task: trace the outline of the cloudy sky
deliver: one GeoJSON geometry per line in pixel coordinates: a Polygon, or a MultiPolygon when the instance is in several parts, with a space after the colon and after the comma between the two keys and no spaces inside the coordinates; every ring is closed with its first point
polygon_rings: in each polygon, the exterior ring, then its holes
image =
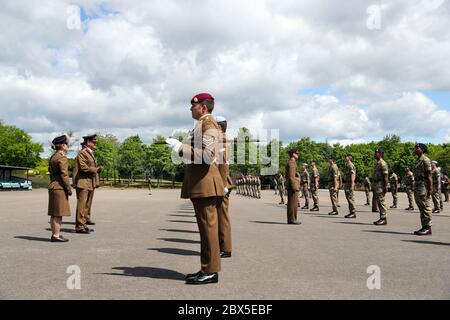
{"type": "Polygon", "coordinates": [[[121,139],[138,133],[146,143],[158,134],[168,135],[178,130],[189,130],[193,125],[189,109],[189,101],[196,92],[211,92],[217,100],[215,114],[226,116],[232,129],[244,126],[254,129],[279,129],[280,137],[285,143],[305,136],[321,141],[350,143],[382,138],[386,134],[399,134],[406,140],[442,143],[450,140],[450,0],[344,0],[301,1],[297,0],[177,0],[128,1],[0,0],[0,120],[27,130],[36,141],[46,144],[56,135],[71,130],[78,136],[92,132],[115,134],[121,139]]]}

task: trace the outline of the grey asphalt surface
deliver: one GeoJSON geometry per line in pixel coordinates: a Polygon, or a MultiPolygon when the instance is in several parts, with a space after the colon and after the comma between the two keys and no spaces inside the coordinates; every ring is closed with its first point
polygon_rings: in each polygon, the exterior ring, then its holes
{"type": "MultiPolygon", "coordinates": [[[[0,192],[0,299],[263,299],[450,299],[450,206],[434,218],[433,237],[417,237],[412,234],[420,225],[418,209],[413,214],[403,210],[406,206],[406,194],[400,194],[399,209],[390,209],[388,216],[388,226],[377,227],[371,223],[379,218],[364,205],[364,193],[356,193],[358,219],[348,220],[342,217],[348,212],[343,191],[341,191],[341,211],[338,217],[329,217],[330,201],[326,190],[320,190],[321,211],[313,214],[299,209],[299,216],[303,224],[298,226],[286,224],[286,210],[273,191],[264,191],[261,200],[232,195],[230,207],[232,219],[233,258],[223,259],[219,283],[200,286],[189,286],[184,283],[184,274],[199,271],[199,235],[190,201],[180,199],[180,190],[154,190],[151,196],[144,190],[101,189],[96,191],[93,208],[94,231],[91,235],[73,234],[76,197],[71,197],[72,216],[63,220],[63,235],[71,241],[67,243],[51,243],[47,214],[47,190],[35,190],[31,192],[0,192]],[[380,266],[381,273],[381,290],[369,290],[366,284],[368,277],[367,268],[372,265],[380,266]],[[81,272],[81,290],[68,290],[66,283],[71,274],[65,273],[70,265],[79,265],[81,272]]],[[[388,195],[388,205],[392,198],[388,195]]]]}

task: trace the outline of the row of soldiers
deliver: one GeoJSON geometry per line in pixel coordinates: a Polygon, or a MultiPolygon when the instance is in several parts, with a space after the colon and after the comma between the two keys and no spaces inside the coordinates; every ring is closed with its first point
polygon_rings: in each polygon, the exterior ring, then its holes
{"type": "MultiPolygon", "coordinates": [[[[441,174],[436,161],[431,161],[426,155],[428,149],[426,145],[420,143],[415,145],[414,151],[417,156],[417,161],[414,166],[406,166],[407,173],[405,181],[409,202],[408,210],[414,210],[413,197],[420,212],[422,228],[414,232],[416,236],[431,235],[432,213],[439,213],[442,207],[441,198],[441,174]],[[434,210],[431,209],[431,198],[434,203],[434,210]]],[[[302,209],[308,208],[308,188],[314,200],[314,206],[312,210],[318,210],[318,200],[317,193],[319,177],[315,162],[311,162],[312,172],[308,173],[305,165],[302,173],[298,174],[296,162],[299,156],[299,149],[290,149],[289,153],[290,159],[286,167],[286,178],[288,193],[288,208],[287,215],[289,224],[301,224],[297,219],[298,195],[301,189],[305,195],[305,205],[302,209]]],[[[373,224],[378,226],[387,225],[387,210],[385,200],[385,196],[389,189],[393,194],[394,203],[390,208],[397,208],[398,176],[388,169],[388,165],[384,159],[384,151],[380,148],[375,150],[374,158],[376,162],[372,176],[372,181],[366,177],[366,195],[372,190],[373,194],[373,212],[380,212],[380,218],[373,224]]],[[[333,210],[328,215],[338,215],[338,190],[343,186],[349,209],[349,214],[344,218],[356,218],[356,212],[354,195],[356,176],[356,169],[352,161],[353,157],[350,153],[344,156],[345,165],[343,174],[341,174],[333,156],[328,158],[329,167],[327,172],[328,186],[333,210]]],[[[367,195],[367,204],[371,201],[367,195]]]]}
{"type": "Polygon", "coordinates": [[[235,184],[236,186],[236,193],[239,195],[260,199],[261,197],[261,181],[259,177],[257,176],[248,175],[244,175],[239,179],[237,179],[235,184]]]}

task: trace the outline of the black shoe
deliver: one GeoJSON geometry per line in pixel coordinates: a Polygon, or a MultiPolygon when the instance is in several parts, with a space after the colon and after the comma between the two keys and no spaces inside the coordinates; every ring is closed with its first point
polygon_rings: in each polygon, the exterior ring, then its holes
{"type": "Polygon", "coordinates": [[[331,216],[338,215],[338,212],[334,211],[330,212],[327,214],[331,216]]]}
{"type": "Polygon", "coordinates": [[[423,228],[419,230],[414,232],[414,236],[415,235],[421,236],[432,235],[432,232],[431,227],[427,227],[429,228],[423,228]]]}
{"type": "Polygon", "coordinates": [[[377,221],[373,222],[374,225],[379,225],[377,226],[383,225],[387,225],[387,220],[385,219],[380,219],[377,221]]]}
{"type": "Polygon", "coordinates": [[[370,203],[366,203],[366,204],[363,205],[365,206],[370,206],[370,203]]]}
{"type": "Polygon", "coordinates": [[[435,209],[431,212],[434,213],[440,213],[440,210],[439,209],[435,209]]]}
{"type": "Polygon", "coordinates": [[[86,228],[82,229],[76,230],[76,233],[85,234],[90,234],[91,230],[89,228],[86,228]]]}
{"type": "Polygon", "coordinates": [[[69,240],[64,238],[63,236],[57,237],[51,236],[51,242],[68,242],[69,240]]]}
{"type": "Polygon", "coordinates": [[[85,225],[95,225],[95,222],[89,221],[85,223],[87,224],[85,225]]]}
{"type": "Polygon", "coordinates": [[[319,207],[312,207],[314,208],[310,209],[311,212],[315,211],[319,211],[319,207]]]}
{"type": "Polygon", "coordinates": [[[188,278],[194,278],[199,276],[202,272],[201,271],[197,271],[199,272],[189,274],[188,273],[185,277],[186,281],[188,278]]]}
{"type": "Polygon", "coordinates": [[[227,252],[224,251],[220,252],[220,257],[223,258],[230,258],[231,256],[231,252],[227,252]]]}
{"type": "Polygon", "coordinates": [[[296,221],[294,222],[288,222],[288,224],[295,225],[301,225],[301,222],[300,221],[296,221]]]}
{"type": "Polygon", "coordinates": [[[393,205],[389,207],[392,208],[390,209],[397,208],[397,205],[393,205]]]}
{"type": "Polygon", "coordinates": [[[379,213],[379,211],[377,210],[372,210],[373,213],[379,213]]]}
{"type": "Polygon", "coordinates": [[[213,273],[206,273],[200,272],[196,277],[186,278],[186,284],[202,284],[217,283],[218,281],[218,274],[217,272],[213,273]]]}
{"type": "Polygon", "coordinates": [[[351,213],[347,215],[344,217],[348,219],[352,219],[356,218],[356,213],[351,213]]]}
{"type": "Polygon", "coordinates": [[[304,210],[309,209],[309,206],[304,206],[300,209],[304,210]]]}

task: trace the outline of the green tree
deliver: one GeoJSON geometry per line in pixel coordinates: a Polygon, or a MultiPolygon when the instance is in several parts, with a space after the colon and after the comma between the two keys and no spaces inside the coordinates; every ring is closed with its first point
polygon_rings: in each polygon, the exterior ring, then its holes
{"type": "Polygon", "coordinates": [[[31,136],[21,129],[14,126],[6,125],[0,120],[0,164],[5,165],[27,167],[34,168],[40,163],[40,153],[44,151],[42,144],[34,143],[33,144],[31,136]]]}
{"type": "Polygon", "coordinates": [[[101,174],[102,177],[106,177],[108,179],[112,176],[115,182],[116,178],[116,173],[118,164],[119,152],[120,144],[117,138],[112,134],[107,134],[103,136],[98,134],[97,138],[97,147],[95,151],[96,157],[99,165],[103,167],[104,169],[101,174]]]}
{"type": "Polygon", "coordinates": [[[119,175],[122,177],[126,177],[132,181],[138,175],[144,173],[144,162],[145,150],[144,145],[138,135],[126,138],[119,148],[118,167],[119,175]]]}

